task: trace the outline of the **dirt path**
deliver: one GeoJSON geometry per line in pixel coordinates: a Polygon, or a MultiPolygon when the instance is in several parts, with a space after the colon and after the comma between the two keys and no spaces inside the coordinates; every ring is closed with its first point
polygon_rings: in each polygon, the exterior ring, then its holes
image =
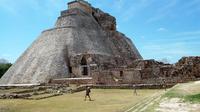
{"type": "Polygon", "coordinates": [[[164,99],[162,99],[158,108],[157,110],[156,108],[156,112],[199,112],[200,110],[200,104],[193,104],[184,102],[180,99],[178,98],[174,98],[170,99],[166,98],[164,99]]]}
{"type": "MultiPolygon", "coordinates": [[[[158,108],[154,111],[157,112],[199,112],[200,108],[200,104],[196,104],[186,103],[181,100],[182,99],[176,98],[171,98],[173,99],[164,98],[166,99],[162,99],[160,103],[158,108]]],[[[136,104],[132,107],[125,111],[123,112],[145,112],[145,111],[148,107],[153,105],[154,103],[155,102],[159,100],[160,98],[164,93],[164,92],[160,93],[156,93],[150,97],[145,98],[145,99],[140,102],[136,104]]]]}
{"type": "Polygon", "coordinates": [[[164,92],[163,92],[159,92],[161,93],[155,93],[155,94],[151,96],[146,98],[140,102],[136,104],[127,110],[123,112],[145,112],[145,111],[147,108],[148,107],[152,105],[153,105],[154,102],[158,100],[159,100],[163,93],[164,95],[164,92]]]}

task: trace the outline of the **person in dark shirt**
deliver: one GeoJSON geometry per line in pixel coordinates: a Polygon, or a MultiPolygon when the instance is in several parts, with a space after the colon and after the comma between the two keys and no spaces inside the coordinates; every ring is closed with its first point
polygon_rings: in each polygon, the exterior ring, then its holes
{"type": "Polygon", "coordinates": [[[165,90],[166,92],[167,84],[166,86],[166,81],[167,80],[163,79],[163,87],[165,90]]]}
{"type": "Polygon", "coordinates": [[[90,102],[91,101],[92,101],[90,96],[91,88],[90,87],[86,87],[86,91],[85,100],[85,102],[88,96],[90,102]]]}
{"type": "Polygon", "coordinates": [[[133,85],[134,93],[137,97],[137,90],[135,89],[137,89],[135,84],[133,85]]]}

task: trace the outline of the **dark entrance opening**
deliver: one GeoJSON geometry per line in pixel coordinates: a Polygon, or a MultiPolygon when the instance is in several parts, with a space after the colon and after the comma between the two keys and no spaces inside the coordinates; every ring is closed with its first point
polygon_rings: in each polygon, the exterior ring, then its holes
{"type": "Polygon", "coordinates": [[[120,77],[123,77],[123,71],[120,71],[120,77]]]}
{"type": "Polygon", "coordinates": [[[82,71],[82,75],[88,75],[88,68],[86,67],[81,68],[84,69],[82,71]]]}
{"type": "Polygon", "coordinates": [[[69,73],[72,73],[72,67],[69,66],[69,73]]]}
{"type": "Polygon", "coordinates": [[[83,57],[81,61],[82,73],[82,75],[88,75],[88,70],[87,61],[85,57],[83,57]]]}

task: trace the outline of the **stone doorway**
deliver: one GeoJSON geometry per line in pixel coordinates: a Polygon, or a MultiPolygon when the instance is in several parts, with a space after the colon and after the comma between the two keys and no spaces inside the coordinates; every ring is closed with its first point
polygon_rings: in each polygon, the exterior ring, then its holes
{"type": "Polygon", "coordinates": [[[85,57],[83,57],[81,61],[81,65],[82,71],[81,70],[82,75],[86,76],[87,74],[88,76],[88,68],[87,61],[85,57]]]}
{"type": "Polygon", "coordinates": [[[86,66],[82,66],[82,75],[86,76],[87,74],[88,76],[88,67],[86,66]]]}

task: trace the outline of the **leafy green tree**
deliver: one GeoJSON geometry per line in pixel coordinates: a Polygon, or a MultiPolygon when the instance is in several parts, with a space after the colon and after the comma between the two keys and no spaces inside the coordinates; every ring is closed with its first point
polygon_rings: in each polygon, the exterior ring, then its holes
{"type": "Polygon", "coordinates": [[[5,64],[0,64],[0,79],[4,74],[12,65],[11,63],[7,63],[5,64]]]}

